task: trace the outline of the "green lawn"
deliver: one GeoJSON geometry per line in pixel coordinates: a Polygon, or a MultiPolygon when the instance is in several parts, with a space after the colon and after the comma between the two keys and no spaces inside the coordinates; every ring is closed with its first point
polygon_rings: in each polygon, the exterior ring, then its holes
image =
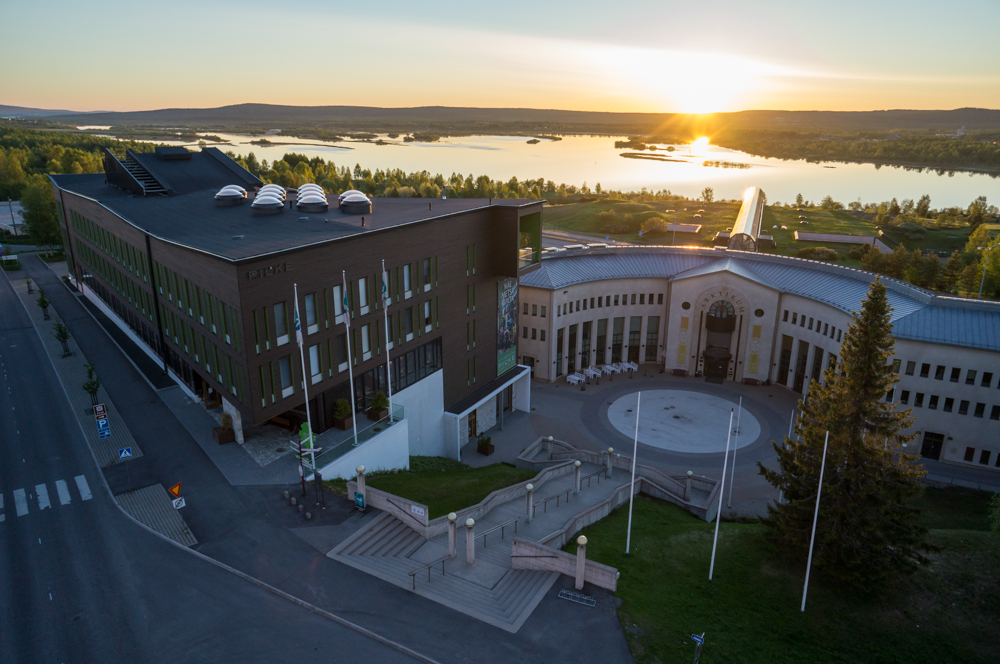
{"type": "Polygon", "coordinates": [[[368,485],[412,500],[427,505],[432,519],[479,503],[493,491],[533,478],[538,473],[518,469],[509,464],[498,463],[480,468],[473,468],[455,461],[443,458],[414,456],[410,458],[411,470],[369,478],[368,485]]]}
{"type": "MultiPolygon", "coordinates": [[[[711,246],[715,234],[732,228],[741,205],[733,203],[659,202],[594,201],[547,207],[543,215],[545,228],[586,233],[602,238],[606,233],[599,215],[603,212],[614,209],[618,217],[628,213],[639,219],[662,213],[671,222],[703,225],[698,235],[677,234],[677,244],[711,246]],[[694,218],[694,214],[702,214],[699,219],[694,218]],[[666,210],[676,210],[667,215],[666,210]]],[[[794,238],[795,231],[844,234],[873,238],[877,233],[874,223],[853,216],[844,211],[823,210],[817,207],[803,209],[778,207],[766,207],[763,218],[761,232],[772,236],[778,245],[777,253],[793,255],[799,249],[818,244],[811,242],[797,242],[794,238]],[[800,223],[799,215],[806,217],[807,224],[800,223]]],[[[893,230],[889,232],[891,238],[903,242],[907,248],[950,252],[963,248],[968,238],[968,228],[958,229],[928,229],[923,239],[916,241],[907,240],[900,232],[893,230]]],[[[672,233],[658,234],[644,234],[640,241],[652,244],[671,244],[672,233]]],[[[639,241],[637,232],[612,235],[614,239],[626,241],[639,241]]],[[[839,264],[857,267],[856,261],[840,260],[839,264]]],[[[850,245],[843,245],[846,249],[842,252],[836,247],[845,260],[850,245]]]]}
{"type": "MultiPolygon", "coordinates": [[[[775,554],[764,536],[763,525],[722,522],[713,582],[707,581],[714,525],[702,522],[676,506],[643,496],[635,501],[631,556],[624,556],[627,507],[583,531],[588,538],[588,558],[614,566],[621,572],[617,595],[623,600],[619,613],[637,662],[688,662],[695,653],[690,634],[706,632],[702,662],[970,662],[1000,661],[997,618],[1000,614],[1000,542],[986,528],[980,505],[987,496],[951,489],[929,491],[922,501],[928,525],[972,528],[967,530],[933,530],[931,540],[939,549],[928,566],[887,594],[867,595],[852,592],[814,570],[806,613],[799,612],[805,562],[775,554]]],[[[575,539],[565,550],[575,553],[575,539]]]]}

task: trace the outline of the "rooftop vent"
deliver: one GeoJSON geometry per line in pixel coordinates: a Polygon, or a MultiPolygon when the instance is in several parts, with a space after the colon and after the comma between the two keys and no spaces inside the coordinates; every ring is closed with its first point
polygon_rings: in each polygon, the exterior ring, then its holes
{"type": "Polygon", "coordinates": [[[265,215],[278,214],[282,212],[284,208],[284,202],[276,196],[262,191],[256,197],[251,206],[254,213],[260,215],[265,215]]]}
{"type": "Polygon", "coordinates": [[[247,199],[247,193],[243,188],[236,185],[228,185],[217,192],[215,196],[216,206],[223,207],[240,205],[247,199]]]}
{"type": "Polygon", "coordinates": [[[341,198],[340,205],[341,210],[347,214],[370,214],[372,210],[372,204],[370,199],[365,195],[358,192],[349,195],[345,197],[341,198]]]}
{"type": "Polygon", "coordinates": [[[192,156],[192,153],[182,146],[159,146],[155,148],[155,154],[159,159],[167,161],[191,160],[192,156]]]}

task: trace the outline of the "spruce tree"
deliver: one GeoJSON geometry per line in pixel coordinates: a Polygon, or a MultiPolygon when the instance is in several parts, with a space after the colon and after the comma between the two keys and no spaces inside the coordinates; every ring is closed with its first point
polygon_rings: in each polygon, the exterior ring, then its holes
{"type": "Polygon", "coordinates": [[[899,410],[884,400],[897,379],[890,362],[894,347],[886,289],[878,278],[872,284],[860,311],[855,313],[841,347],[841,365],[826,369],[823,385],[813,380],[796,429],[799,441],[786,437],[782,446],[772,440],[778,459],[778,470],[770,470],[758,462],[760,473],[782,492],[784,501],[770,505],[763,521],[781,548],[801,554],[804,561],[809,542],[826,431],[829,438],[813,561],[815,568],[858,587],[883,584],[899,573],[913,571],[920,560],[928,530],[919,524],[919,512],[908,504],[923,491],[919,480],[925,473],[916,466],[917,457],[906,453],[904,448],[916,435],[901,432],[912,425],[911,409],[899,410]]]}

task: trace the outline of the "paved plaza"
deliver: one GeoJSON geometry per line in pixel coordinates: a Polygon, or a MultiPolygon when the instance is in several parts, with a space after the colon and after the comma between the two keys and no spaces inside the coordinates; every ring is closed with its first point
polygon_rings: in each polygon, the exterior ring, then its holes
{"type": "MultiPolygon", "coordinates": [[[[643,390],[641,394],[641,403],[638,410],[639,414],[638,438],[640,442],[660,449],[691,453],[725,452],[727,441],[726,429],[732,412],[732,433],[729,449],[745,447],[757,441],[761,433],[761,426],[749,409],[740,409],[738,403],[719,396],[686,390],[643,390]]],[[[630,437],[636,433],[636,409],[640,391],[617,398],[608,409],[607,418],[617,430],[630,437]]]]}

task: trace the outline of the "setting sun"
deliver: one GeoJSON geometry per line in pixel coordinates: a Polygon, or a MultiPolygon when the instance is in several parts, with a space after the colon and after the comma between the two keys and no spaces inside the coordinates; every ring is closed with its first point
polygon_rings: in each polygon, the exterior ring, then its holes
{"type": "Polygon", "coordinates": [[[691,143],[692,148],[703,148],[708,146],[711,140],[707,137],[700,137],[691,143]]]}

